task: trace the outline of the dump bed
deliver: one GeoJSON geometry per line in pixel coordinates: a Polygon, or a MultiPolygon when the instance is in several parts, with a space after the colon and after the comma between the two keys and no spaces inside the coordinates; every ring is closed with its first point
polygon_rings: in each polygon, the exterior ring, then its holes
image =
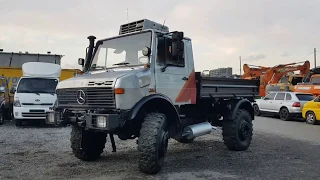
{"type": "Polygon", "coordinates": [[[197,92],[198,98],[221,98],[242,97],[247,98],[254,97],[252,98],[259,96],[259,91],[260,81],[258,80],[236,79],[226,78],[206,77],[202,77],[200,72],[196,72],[197,88],[197,92]]]}

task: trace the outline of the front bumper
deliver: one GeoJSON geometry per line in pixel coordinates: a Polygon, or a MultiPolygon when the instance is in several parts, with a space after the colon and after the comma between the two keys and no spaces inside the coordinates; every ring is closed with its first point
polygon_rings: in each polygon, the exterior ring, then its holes
{"type": "Polygon", "coordinates": [[[50,107],[13,107],[13,114],[15,119],[32,119],[38,120],[36,119],[42,120],[46,119],[46,112],[50,111],[49,108],[50,107]]]}
{"type": "Polygon", "coordinates": [[[46,113],[46,123],[49,124],[56,125],[60,125],[61,123],[72,124],[77,124],[82,127],[86,129],[92,129],[110,131],[114,130],[120,126],[120,114],[98,114],[90,113],[76,116],[76,115],[69,116],[64,114],[64,113],[57,111],[50,111],[46,113]]]}

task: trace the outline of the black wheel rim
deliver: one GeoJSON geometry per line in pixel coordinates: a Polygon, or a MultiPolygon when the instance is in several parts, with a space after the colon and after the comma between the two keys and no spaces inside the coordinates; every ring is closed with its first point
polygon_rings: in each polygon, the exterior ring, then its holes
{"type": "Polygon", "coordinates": [[[280,113],[281,120],[282,119],[286,119],[288,115],[288,113],[286,109],[282,109],[280,113]]]}
{"type": "Polygon", "coordinates": [[[259,109],[257,105],[252,106],[254,107],[254,111],[255,115],[259,114],[259,109]]]}
{"type": "Polygon", "coordinates": [[[247,140],[250,136],[250,128],[251,128],[249,123],[244,120],[242,120],[240,124],[238,134],[239,134],[239,138],[242,142],[243,141],[247,140]]]}
{"type": "Polygon", "coordinates": [[[307,119],[306,119],[308,123],[313,123],[315,119],[314,115],[311,113],[310,112],[307,116],[307,119]]]}

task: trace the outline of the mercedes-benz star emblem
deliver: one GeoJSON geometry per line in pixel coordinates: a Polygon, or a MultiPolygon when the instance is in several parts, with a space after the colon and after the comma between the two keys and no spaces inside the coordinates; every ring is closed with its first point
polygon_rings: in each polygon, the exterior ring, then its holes
{"type": "Polygon", "coordinates": [[[83,90],[78,90],[77,95],[77,102],[81,105],[85,104],[86,101],[85,98],[86,100],[85,96],[86,96],[83,90]]]}

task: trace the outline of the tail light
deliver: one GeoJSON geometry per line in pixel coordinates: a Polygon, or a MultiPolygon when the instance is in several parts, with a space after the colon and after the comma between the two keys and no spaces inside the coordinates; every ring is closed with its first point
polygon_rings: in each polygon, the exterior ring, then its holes
{"type": "Polygon", "coordinates": [[[300,107],[301,106],[300,102],[294,102],[292,105],[292,107],[300,107]]]}

